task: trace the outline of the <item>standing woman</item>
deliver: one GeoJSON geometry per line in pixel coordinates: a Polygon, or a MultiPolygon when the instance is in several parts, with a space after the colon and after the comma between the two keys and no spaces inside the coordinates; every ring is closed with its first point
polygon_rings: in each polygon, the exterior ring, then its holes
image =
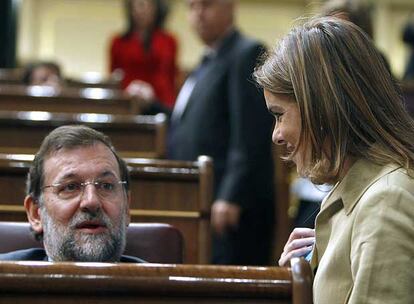
{"type": "Polygon", "coordinates": [[[111,42],[110,55],[110,71],[122,74],[122,88],[128,90],[126,91],[143,99],[150,103],[156,101],[171,109],[175,101],[176,95],[175,80],[177,72],[176,62],[177,54],[177,42],[173,36],[162,29],[168,11],[166,2],[163,0],[126,0],[126,7],[128,21],[127,30],[121,35],[115,36],[111,42]]]}
{"type": "Polygon", "coordinates": [[[314,19],[294,29],[280,41],[277,47],[256,70],[254,75],[258,83],[263,87],[268,109],[274,115],[276,122],[273,133],[274,144],[286,145],[288,153],[286,159],[294,161],[300,175],[310,178],[315,184],[330,183],[335,186],[322,203],[321,210],[316,219],[315,231],[307,228],[294,229],[278,262],[282,266],[287,265],[292,257],[305,255],[312,250],[311,265],[315,271],[314,290],[314,303],[414,303],[413,283],[414,276],[414,122],[405,109],[395,85],[380,55],[367,35],[352,23],[331,17],[314,19]]]}

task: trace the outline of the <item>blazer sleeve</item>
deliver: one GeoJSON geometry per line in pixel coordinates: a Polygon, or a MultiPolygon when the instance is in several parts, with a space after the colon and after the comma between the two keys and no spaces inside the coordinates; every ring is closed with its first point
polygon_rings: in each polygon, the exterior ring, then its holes
{"type": "Polygon", "coordinates": [[[164,34],[158,42],[156,46],[157,50],[156,54],[153,55],[158,57],[158,69],[154,73],[154,86],[156,86],[156,90],[158,93],[158,98],[163,101],[164,104],[171,108],[173,107],[176,97],[176,89],[175,84],[177,72],[177,43],[174,37],[169,35],[164,34]]]}
{"type": "Polygon", "coordinates": [[[255,43],[249,42],[237,47],[238,54],[234,54],[229,73],[227,94],[229,106],[230,142],[227,155],[225,173],[217,193],[217,197],[245,207],[258,203],[254,201],[253,197],[259,190],[266,191],[263,187],[266,183],[259,182],[263,178],[272,178],[271,137],[271,131],[272,119],[266,108],[262,91],[257,87],[252,79],[252,73],[256,65],[258,56],[264,51],[264,47],[255,43]]]}
{"type": "Polygon", "coordinates": [[[348,303],[414,303],[414,295],[412,291],[414,278],[414,208],[413,204],[414,198],[412,194],[405,190],[396,186],[387,186],[386,188],[371,194],[365,201],[363,206],[358,212],[355,221],[352,238],[351,261],[351,268],[354,284],[348,303]]]}

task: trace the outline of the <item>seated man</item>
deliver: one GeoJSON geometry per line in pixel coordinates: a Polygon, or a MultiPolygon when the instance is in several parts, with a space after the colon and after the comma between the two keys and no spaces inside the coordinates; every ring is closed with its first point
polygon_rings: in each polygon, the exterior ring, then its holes
{"type": "Polygon", "coordinates": [[[27,194],[24,204],[31,228],[36,238],[43,240],[44,249],[29,249],[0,254],[0,260],[38,260],[92,262],[127,262],[138,263],[143,261],[137,258],[122,255],[126,244],[126,233],[129,222],[129,206],[130,202],[129,181],[129,174],[125,163],[117,154],[108,137],[101,133],[85,126],[62,126],[51,132],[44,140],[31,166],[27,180],[27,194]]]}

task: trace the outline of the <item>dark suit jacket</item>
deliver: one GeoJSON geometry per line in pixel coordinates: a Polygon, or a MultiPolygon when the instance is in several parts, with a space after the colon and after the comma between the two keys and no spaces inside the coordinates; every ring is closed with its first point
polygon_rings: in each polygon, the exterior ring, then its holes
{"type": "MultiPolygon", "coordinates": [[[[48,256],[47,258],[46,251],[42,248],[31,248],[29,249],[19,250],[7,253],[0,254],[0,261],[48,261],[48,256]]],[[[123,255],[120,261],[122,263],[145,263],[145,261],[135,257],[123,255]]]]}
{"type": "Polygon", "coordinates": [[[196,160],[199,155],[209,155],[214,159],[215,181],[215,198],[233,202],[245,208],[258,208],[264,205],[270,206],[273,201],[273,169],[271,151],[271,134],[272,120],[266,108],[262,92],[255,85],[251,76],[259,56],[264,50],[262,45],[241,35],[238,31],[233,31],[222,43],[215,57],[208,62],[193,90],[186,108],[179,122],[173,126],[173,130],[170,134],[170,147],[169,154],[171,158],[182,160],[196,160]]]}

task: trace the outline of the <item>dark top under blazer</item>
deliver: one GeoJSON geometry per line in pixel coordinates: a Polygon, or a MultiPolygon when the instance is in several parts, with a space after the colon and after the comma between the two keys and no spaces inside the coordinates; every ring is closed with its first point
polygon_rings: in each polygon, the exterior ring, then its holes
{"type": "Polygon", "coordinates": [[[273,201],[273,171],[271,151],[271,132],[272,120],[266,108],[262,92],[257,88],[252,79],[252,73],[257,63],[257,58],[264,52],[264,47],[256,41],[246,38],[237,31],[233,31],[222,43],[215,57],[207,63],[205,70],[198,80],[192,92],[187,105],[178,124],[174,128],[170,140],[172,144],[169,153],[171,158],[182,160],[196,160],[199,155],[209,155],[214,159],[215,183],[215,198],[233,202],[245,208],[251,207],[257,208],[261,205],[270,205],[273,201]]]}
{"type": "MultiPolygon", "coordinates": [[[[31,248],[29,249],[19,250],[7,253],[0,254],[0,261],[48,261],[48,258],[44,249],[40,248],[31,248]]],[[[120,261],[122,263],[145,263],[145,261],[141,259],[134,257],[130,256],[122,255],[120,261]]]]}

